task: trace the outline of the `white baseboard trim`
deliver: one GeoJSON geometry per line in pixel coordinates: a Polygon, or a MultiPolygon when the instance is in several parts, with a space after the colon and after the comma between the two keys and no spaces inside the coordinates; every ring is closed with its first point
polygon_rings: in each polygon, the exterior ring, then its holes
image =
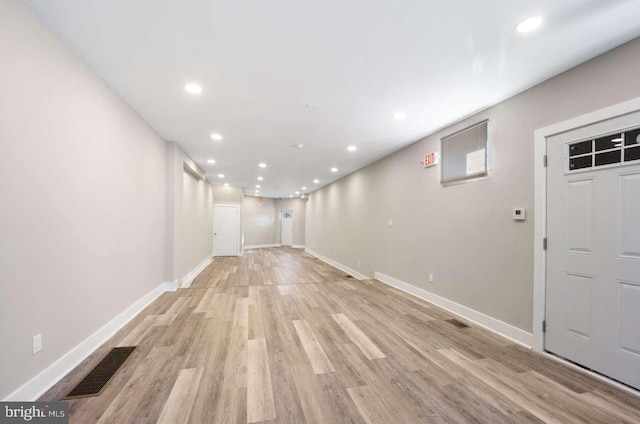
{"type": "Polygon", "coordinates": [[[196,277],[213,261],[213,256],[211,255],[198,265],[186,275],[182,278],[182,282],[180,286],[182,288],[188,288],[196,277]]]}
{"type": "Polygon", "coordinates": [[[176,280],[172,282],[165,282],[163,283],[164,287],[164,291],[172,291],[170,292],[176,291],[179,287],[180,289],[180,281],[178,280],[176,280]]]}
{"type": "Polygon", "coordinates": [[[304,249],[305,247],[305,245],[293,245],[292,248],[300,249],[304,249]]]}
{"type": "Polygon", "coordinates": [[[422,299],[434,304],[450,312],[476,324],[506,338],[511,340],[527,348],[531,348],[533,341],[533,334],[520,329],[509,324],[462,305],[418,287],[378,272],[375,272],[375,278],[380,281],[422,299]]]}
{"type": "Polygon", "coordinates": [[[244,248],[245,250],[250,249],[269,248],[278,247],[282,246],[279,244],[266,244],[262,245],[248,245],[244,246],[244,248]]]}
{"type": "Polygon", "coordinates": [[[18,389],[6,397],[3,401],[34,401],[48,390],[77,366],[152,302],[171,287],[177,285],[177,281],[170,283],[163,283],[137,301],[79,344],[18,389]]]}
{"type": "Polygon", "coordinates": [[[367,280],[371,278],[363,274],[340,263],[330,259],[311,250],[305,248],[305,252],[311,255],[316,257],[324,262],[353,276],[360,280],[367,280]]]}

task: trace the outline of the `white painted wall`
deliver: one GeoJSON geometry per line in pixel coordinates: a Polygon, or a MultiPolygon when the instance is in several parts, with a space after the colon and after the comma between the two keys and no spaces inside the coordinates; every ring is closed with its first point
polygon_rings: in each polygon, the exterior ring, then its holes
{"type": "Polygon", "coordinates": [[[0,5],[0,197],[0,337],[0,399],[4,398],[88,337],[110,320],[164,281],[165,233],[165,144],[147,124],[117,96],[18,1],[3,1],[0,5]],[[43,336],[43,352],[31,355],[31,337],[38,333],[43,336]]]}
{"type": "Polygon", "coordinates": [[[640,92],[640,38],[618,48],[543,83],[472,117],[423,139],[400,151],[311,194],[307,206],[306,244],[309,249],[367,275],[379,272],[423,289],[526,331],[532,331],[534,169],[533,165],[534,131],[542,127],[639,96],[640,92]],[[417,163],[427,153],[440,150],[440,138],[484,119],[489,119],[494,147],[494,168],[487,179],[445,187],[440,185],[440,166],[424,169],[417,163]],[[513,207],[528,208],[528,220],[520,224],[511,220],[513,207]],[[428,273],[434,273],[435,283],[428,283],[428,273]],[[393,219],[393,226],[388,226],[388,219],[393,219]]]}

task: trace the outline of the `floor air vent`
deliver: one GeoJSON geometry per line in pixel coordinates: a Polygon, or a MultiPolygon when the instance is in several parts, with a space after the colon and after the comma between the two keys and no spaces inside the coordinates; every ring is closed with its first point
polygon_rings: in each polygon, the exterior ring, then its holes
{"type": "Polygon", "coordinates": [[[98,396],[104,389],[122,366],[125,363],[136,348],[137,347],[115,347],[102,360],[102,361],[93,368],[62,400],[66,400],[94,396],[98,396]]]}
{"type": "Polygon", "coordinates": [[[466,324],[456,319],[448,319],[450,320],[445,320],[456,327],[461,329],[465,328],[469,328],[470,327],[466,324]]]}

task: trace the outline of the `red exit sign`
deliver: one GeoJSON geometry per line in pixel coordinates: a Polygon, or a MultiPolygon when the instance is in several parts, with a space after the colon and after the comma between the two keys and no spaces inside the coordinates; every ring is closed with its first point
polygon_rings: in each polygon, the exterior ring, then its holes
{"type": "Polygon", "coordinates": [[[433,153],[425,154],[423,164],[425,168],[433,166],[438,164],[438,162],[439,156],[437,152],[431,152],[433,153]]]}

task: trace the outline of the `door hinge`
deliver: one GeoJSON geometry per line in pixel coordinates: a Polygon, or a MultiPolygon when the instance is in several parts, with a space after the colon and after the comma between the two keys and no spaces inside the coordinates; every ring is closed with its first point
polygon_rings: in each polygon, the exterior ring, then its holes
{"type": "Polygon", "coordinates": [[[543,157],[543,166],[546,167],[547,167],[548,163],[548,156],[545,154],[543,157]]]}
{"type": "Polygon", "coordinates": [[[542,332],[545,333],[546,333],[546,329],[547,325],[546,326],[546,321],[545,319],[542,323],[542,332]]]}
{"type": "Polygon", "coordinates": [[[547,238],[545,238],[547,237],[543,238],[543,249],[546,250],[547,250],[548,244],[547,238]]]}

